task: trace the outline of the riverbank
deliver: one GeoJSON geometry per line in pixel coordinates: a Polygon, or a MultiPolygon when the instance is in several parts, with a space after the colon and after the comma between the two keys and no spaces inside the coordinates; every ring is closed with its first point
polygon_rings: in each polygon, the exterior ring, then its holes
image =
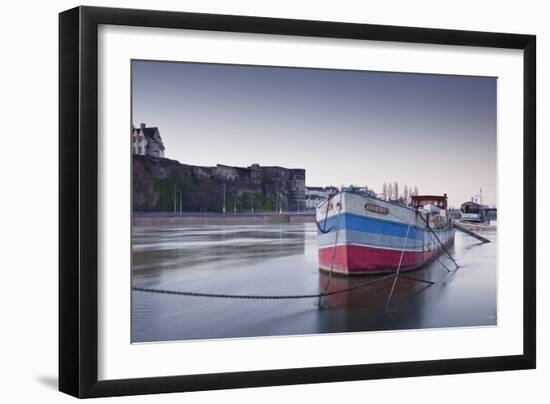
{"type": "Polygon", "coordinates": [[[161,214],[157,215],[152,214],[142,215],[134,214],[133,219],[133,225],[141,226],[174,224],[187,225],[251,225],[282,224],[292,224],[315,223],[315,213],[270,213],[246,214],[199,214],[191,214],[187,213],[182,215],[165,215],[161,214]]]}

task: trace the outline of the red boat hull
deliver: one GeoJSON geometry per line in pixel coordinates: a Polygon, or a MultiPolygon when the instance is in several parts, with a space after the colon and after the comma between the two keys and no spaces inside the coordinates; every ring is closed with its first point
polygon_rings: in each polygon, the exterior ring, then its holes
{"type": "MultiPolygon", "coordinates": [[[[394,272],[399,265],[401,257],[401,251],[384,249],[364,246],[345,245],[335,247],[330,247],[319,249],[319,262],[321,270],[330,271],[331,267],[333,272],[347,275],[373,273],[379,273],[394,272]]],[[[416,252],[414,251],[405,251],[402,258],[400,270],[409,270],[417,268],[423,265],[433,259],[436,253],[435,251],[416,252]]]]}

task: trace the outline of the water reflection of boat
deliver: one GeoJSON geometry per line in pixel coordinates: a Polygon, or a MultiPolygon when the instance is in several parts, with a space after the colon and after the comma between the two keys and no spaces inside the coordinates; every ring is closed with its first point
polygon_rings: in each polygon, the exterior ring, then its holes
{"type": "Polygon", "coordinates": [[[344,189],[319,205],[315,214],[319,225],[318,236],[319,248],[318,252],[320,269],[346,275],[382,273],[395,271],[398,267],[402,270],[410,270],[420,267],[438,256],[446,246],[454,243],[454,231],[450,219],[446,216],[447,196],[413,196],[411,206],[395,202],[379,199],[371,192],[354,189],[344,189]]]}
{"type": "MultiPolygon", "coordinates": [[[[388,295],[393,283],[393,277],[388,278],[383,276],[372,275],[373,280],[381,279],[372,284],[354,289],[350,292],[330,294],[322,298],[322,304],[323,308],[367,308],[376,311],[384,311],[388,301],[388,295]]],[[[351,288],[358,285],[362,282],[361,278],[337,276],[330,278],[329,274],[321,272],[319,278],[319,291],[331,292],[351,288]]],[[[426,284],[410,281],[406,278],[402,278],[396,283],[393,295],[393,305],[399,305],[410,300],[410,298],[426,288],[426,284]]],[[[414,273],[414,277],[429,280],[431,275],[429,271],[426,274],[423,269],[414,273]]]]}

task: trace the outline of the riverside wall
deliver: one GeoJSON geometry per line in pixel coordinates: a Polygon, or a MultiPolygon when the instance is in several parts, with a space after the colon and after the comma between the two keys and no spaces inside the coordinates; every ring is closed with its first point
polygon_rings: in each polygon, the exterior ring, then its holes
{"type": "Polygon", "coordinates": [[[133,216],[133,225],[144,225],[146,226],[171,224],[178,225],[251,225],[274,224],[290,224],[311,223],[315,223],[315,214],[297,214],[250,215],[242,216],[227,214],[229,215],[209,216],[194,215],[176,216],[156,216],[152,215],[144,216],[133,216]]]}

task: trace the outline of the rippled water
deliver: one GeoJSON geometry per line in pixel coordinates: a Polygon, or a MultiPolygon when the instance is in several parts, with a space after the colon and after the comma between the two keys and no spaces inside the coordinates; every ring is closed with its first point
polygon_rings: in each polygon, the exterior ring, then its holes
{"type": "MultiPolygon", "coordinates": [[[[154,294],[134,291],[132,309],[132,338],[134,342],[324,333],[357,331],[495,325],[497,320],[496,272],[496,232],[484,234],[493,243],[483,244],[457,231],[453,254],[460,265],[460,270],[450,273],[437,261],[419,270],[405,273],[411,277],[434,281],[432,286],[404,277],[400,277],[388,306],[388,298],[393,280],[389,279],[348,292],[317,299],[285,300],[258,300],[222,299],[154,294]]],[[[328,277],[318,271],[316,229],[314,223],[293,225],[177,226],[173,225],[133,226],[133,286],[212,293],[281,295],[317,293],[325,287],[328,277]]],[[[342,289],[373,278],[357,277],[352,278],[332,277],[328,290],[342,289]]],[[[451,261],[441,259],[449,269],[455,269],[451,261]]]]}

